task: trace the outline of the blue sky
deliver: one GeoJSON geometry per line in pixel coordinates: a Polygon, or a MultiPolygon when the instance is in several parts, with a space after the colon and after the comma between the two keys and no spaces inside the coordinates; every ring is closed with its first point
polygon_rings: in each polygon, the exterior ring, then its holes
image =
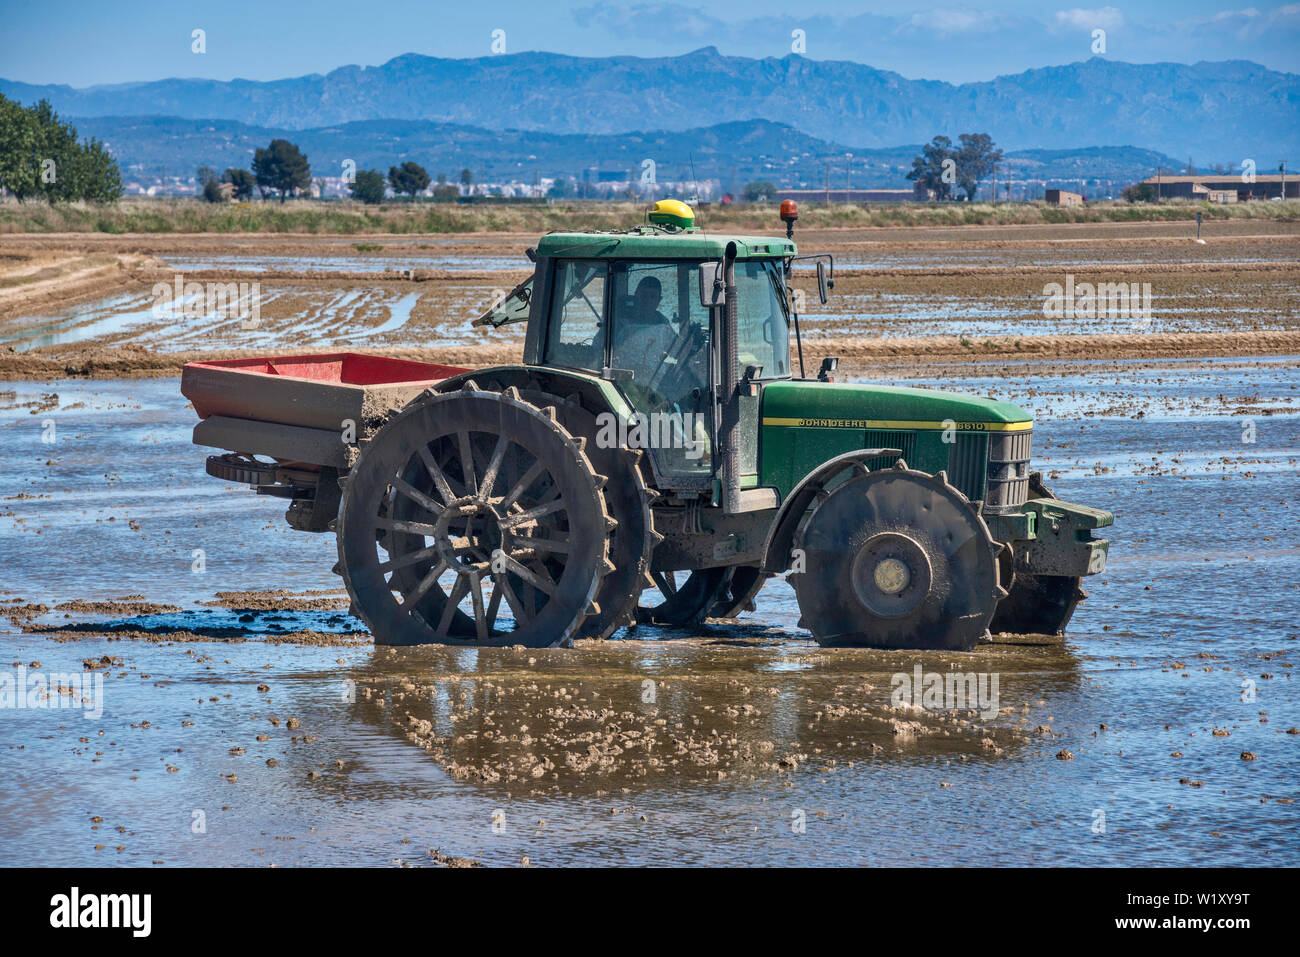
{"type": "Polygon", "coordinates": [[[761,57],[790,54],[793,30],[803,30],[808,58],[852,60],[918,78],[963,82],[1091,57],[1094,29],[1106,30],[1106,56],[1131,62],[1249,59],[1274,69],[1300,73],[1300,4],[1247,6],[1247,0],[1191,0],[1074,7],[1049,1],[846,5],[817,0],[794,3],[772,0],[618,3],[578,0],[436,3],[389,0],[368,3],[355,0],[225,0],[202,3],[152,0],[130,3],[5,0],[0,19],[0,77],[32,83],[64,83],[75,86],[182,77],[273,79],[327,71],[345,64],[376,65],[405,52],[457,58],[489,55],[494,30],[504,30],[506,52],[544,50],[584,56],[677,54],[711,44],[727,54],[761,57]],[[191,35],[196,28],[206,31],[206,53],[193,53],[191,35]]]}

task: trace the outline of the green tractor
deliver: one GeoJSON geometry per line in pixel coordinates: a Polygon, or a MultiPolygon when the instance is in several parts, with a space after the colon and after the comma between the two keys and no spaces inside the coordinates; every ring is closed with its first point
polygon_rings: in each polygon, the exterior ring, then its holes
{"type": "MultiPolygon", "coordinates": [[[[294,491],[294,503],[333,519],[341,574],[358,615],[381,644],[563,646],[641,623],[687,626],[748,611],[767,578],[788,572],[805,626],[820,645],[966,650],[993,631],[1060,634],[1083,595],[1080,579],[1103,570],[1109,543],[1091,532],[1112,523],[1111,513],[1058,501],[1030,468],[1032,420],[1016,405],[962,394],[834,381],[835,360],[825,359],[816,378],[805,377],[791,277],[798,263],[814,266],[823,303],[834,281],[830,256],[799,257],[790,233],[795,211],[786,209],[786,238],[721,235],[700,231],[685,204],[664,200],[641,226],[618,232],[554,232],[528,251],[534,274],[476,322],[487,327],[526,321],[523,364],[458,371],[423,389],[332,467],[297,446],[269,465],[241,458],[241,482],[260,466],[294,491]],[[309,494],[302,490],[313,467],[323,476],[309,494]]],[[[231,478],[229,456],[209,472],[231,478]]],[[[205,443],[241,447],[230,437],[205,443]]]]}

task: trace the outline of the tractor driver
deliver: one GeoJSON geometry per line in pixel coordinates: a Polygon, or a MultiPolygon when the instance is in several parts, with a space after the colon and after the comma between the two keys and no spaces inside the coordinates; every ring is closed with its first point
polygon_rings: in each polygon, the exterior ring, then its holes
{"type": "Polygon", "coordinates": [[[641,278],[637,284],[630,303],[619,312],[614,331],[614,365],[634,371],[634,388],[656,406],[660,404],[649,396],[653,380],[678,333],[670,321],[659,309],[662,298],[662,284],[658,277],[649,275],[641,278]]]}
{"type": "MultiPolygon", "coordinates": [[[[662,283],[656,276],[645,276],[638,283],[634,294],[631,312],[620,325],[618,333],[620,353],[630,359],[640,359],[639,365],[647,365],[647,372],[652,371],[662,359],[676,333],[668,319],[659,311],[662,295],[662,283]]],[[[637,376],[638,380],[643,380],[646,376],[637,376]]]]}
{"type": "Polygon", "coordinates": [[[684,459],[677,465],[692,471],[709,467],[707,429],[703,418],[707,376],[707,324],[702,329],[690,317],[677,328],[659,309],[662,298],[662,281],[654,275],[645,275],[637,282],[630,300],[615,317],[613,365],[633,371],[633,379],[625,387],[634,406],[641,412],[692,415],[692,419],[679,426],[686,434],[659,453],[673,460],[684,459]]]}

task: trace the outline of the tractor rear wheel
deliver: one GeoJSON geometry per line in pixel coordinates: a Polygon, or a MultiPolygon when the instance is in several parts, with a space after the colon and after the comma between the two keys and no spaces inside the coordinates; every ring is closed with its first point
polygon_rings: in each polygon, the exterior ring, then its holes
{"type": "Polygon", "coordinates": [[[708,618],[731,619],[736,618],[743,612],[756,610],[754,600],[771,575],[764,573],[759,565],[739,565],[730,567],[730,574],[724,588],[708,613],[708,618]]]}
{"type": "Polygon", "coordinates": [[[581,631],[601,582],[612,568],[608,559],[609,518],[601,490],[605,482],[584,452],[585,443],[557,422],[553,410],[545,411],[513,394],[480,391],[471,381],[462,391],[420,397],[380,430],[364,448],[346,483],[336,530],[341,570],[356,614],[369,626],[377,644],[524,645],[537,648],[569,643],[581,631]]]}
{"type": "Polygon", "coordinates": [[[543,409],[553,408],[559,423],[573,435],[585,439],[585,451],[595,469],[608,478],[603,493],[607,510],[612,521],[608,555],[614,567],[602,580],[593,607],[576,638],[605,639],[620,627],[634,625],[638,599],[643,589],[649,586],[648,570],[654,546],[663,538],[654,531],[651,503],[659,496],[648,487],[641,469],[642,451],[617,446],[603,447],[598,442],[599,428],[596,416],[579,404],[576,396],[565,399],[537,390],[528,389],[521,393],[523,399],[543,409]]]}
{"type": "Polygon", "coordinates": [[[894,468],[856,475],[822,496],[795,540],[793,582],[803,622],[822,646],[838,646],[970,650],[986,632],[1002,592],[998,584],[997,547],[980,515],[941,472],[934,476],[909,469],[901,460],[894,468]]]}
{"type": "MultiPolygon", "coordinates": [[[[1008,597],[1000,601],[989,629],[996,633],[1062,635],[1079,602],[1087,597],[1079,576],[1058,576],[1036,575],[1016,569],[1011,583],[1008,597]]],[[[1032,472],[1029,481],[1029,499],[1056,498],[1043,484],[1041,473],[1032,472]]]]}
{"type": "Polygon", "coordinates": [[[682,627],[702,623],[719,599],[726,586],[730,568],[715,567],[688,571],[653,571],[649,575],[663,601],[653,605],[638,605],[636,612],[637,620],[644,623],[682,627]]]}
{"type": "Polygon", "coordinates": [[[637,621],[645,623],[674,626],[688,626],[698,624],[709,618],[728,619],[754,609],[754,598],[769,576],[763,574],[758,566],[739,565],[684,571],[652,572],[650,577],[663,600],[654,605],[639,605],[636,610],[637,621]]]}

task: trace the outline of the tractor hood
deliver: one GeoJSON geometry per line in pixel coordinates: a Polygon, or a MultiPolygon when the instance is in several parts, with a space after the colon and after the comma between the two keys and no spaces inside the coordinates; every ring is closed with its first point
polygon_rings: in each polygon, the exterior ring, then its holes
{"type": "Polygon", "coordinates": [[[769,383],[762,392],[762,425],[802,428],[886,429],[939,430],[955,427],[957,431],[992,432],[1026,431],[1032,428],[1032,416],[1014,404],[977,396],[912,388],[803,381],[769,383]]]}

